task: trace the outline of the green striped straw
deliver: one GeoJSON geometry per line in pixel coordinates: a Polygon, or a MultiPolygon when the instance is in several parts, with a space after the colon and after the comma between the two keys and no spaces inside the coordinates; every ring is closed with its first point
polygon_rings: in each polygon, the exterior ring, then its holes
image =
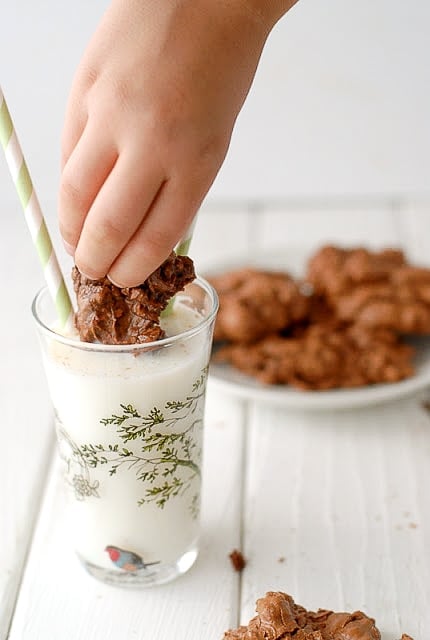
{"type": "Polygon", "coordinates": [[[44,271],[45,279],[56,308],[61,328],[71,328],[73,321],[73,308],[70,299],[41,209],[15,130],[2,90],[0,85],[0,143],[4,150],[7,164],[17,191],[31,235],[44,271]]]}
{"type": "MultiPolygon", "coordinates": [[[[197,218],[197,214],[193,220],[191,224],[183,237],[180,241],[175,248],[175,254],[184,256],[188,254],[197,218]]],[[[169,301],[166,307],[162,312],[161,315],[162,318],[166,318],[172,313],[175,296],[173,296],[169,301]]]]}
{"type": "Polygon", "coordinates": [[[189,250],[197,218],[197,216],[195,216],[192,222],[184,236],[175,248],[176,255],[188,255],[189,250]]]}

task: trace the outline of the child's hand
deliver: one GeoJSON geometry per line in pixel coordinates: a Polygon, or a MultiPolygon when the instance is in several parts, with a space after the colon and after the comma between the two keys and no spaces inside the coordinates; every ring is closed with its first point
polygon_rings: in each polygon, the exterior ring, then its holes
{"type": "Polygon", "coordinates": [[[264,19],[250,1],[242,0],[114,0],[86,51],[73,83],[63,134],[63,166],[59,199],[61,233],[80,270],[93,279],[108,274],[113,282],[124,287],[139,284],[165,259],[186,231],[217,173],[227,152],[233,126],[251,84],[264,43],[271,28],[280,14],[264,19]]]}

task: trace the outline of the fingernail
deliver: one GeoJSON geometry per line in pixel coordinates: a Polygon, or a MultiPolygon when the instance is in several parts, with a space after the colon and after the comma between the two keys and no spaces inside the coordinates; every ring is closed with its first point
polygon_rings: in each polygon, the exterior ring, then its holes
{"type": "Polygon", "coordinates": [[[65,248],[65,249],[70,256],[74,257],[76,248],[65,241],[63,239],[63,244],[65,248]]]}
{"type": "Polygon", "coordinates": [[[98,280],[103,276],[88,275],[90,274],[86,273],[86,269],[82,269],[76,261],[75,264],[75,265],[82,276],[88,280],[93,281],[98,280]]]}
{"type": "Polygon", "coordinates": [[[118,288],[122,289],[123,288],[127,288],[123,285],[119,284],[113,280],[109,274],[106,275],[108,276],[106,276],[111,283],[112,284],[118,288]]]}

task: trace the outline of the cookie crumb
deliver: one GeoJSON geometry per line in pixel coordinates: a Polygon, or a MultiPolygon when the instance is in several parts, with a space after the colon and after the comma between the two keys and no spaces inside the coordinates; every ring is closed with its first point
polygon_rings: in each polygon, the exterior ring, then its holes
{"type": "Polygon", "coordinates": [[[244,569],[246,565],[246,560],[240,550],[234,549],[229,555],[230,560],[233,567],[236,572],[240,572],[244,569]]]}

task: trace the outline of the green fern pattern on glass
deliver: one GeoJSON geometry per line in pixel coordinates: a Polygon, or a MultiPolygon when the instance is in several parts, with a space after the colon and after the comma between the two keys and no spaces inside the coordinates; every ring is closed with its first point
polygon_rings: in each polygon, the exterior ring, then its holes
{"type": "MultiPolygon", "coordinates": [[[[66,443],[68,453],[64,455],[68,468],[68,478],[78,500],[82,500],[92,497],[98,498],[99,482],[91,478],[91,471],[105,466],[111,479],[121,472],[132,472],[135,476],[136,480],[145,484],[144,493],[137,503],[140,507],[148,503],[154,503],[162,510],[167,502],[190,492],[196,479],[200,480],[201,474],[200,462],[201,458],[200,432],[203,425],[203,402],[208,370],[207,366],[201,373],[200,377],[193,383],[191,392],[185,399],[168,401],[162,408],[154,407],[144,416],[132,404],[121,404],[118,412],[99,421],[108,429],[114,428],[117,441],[109,444],[86,443],[77,445],[64,430],[60,428],[59,439],[66,443]]],[[[194,491],[190,497],[189,508],[193,516],[197,517],[199,510],[199,494],[194,491]]]]}

